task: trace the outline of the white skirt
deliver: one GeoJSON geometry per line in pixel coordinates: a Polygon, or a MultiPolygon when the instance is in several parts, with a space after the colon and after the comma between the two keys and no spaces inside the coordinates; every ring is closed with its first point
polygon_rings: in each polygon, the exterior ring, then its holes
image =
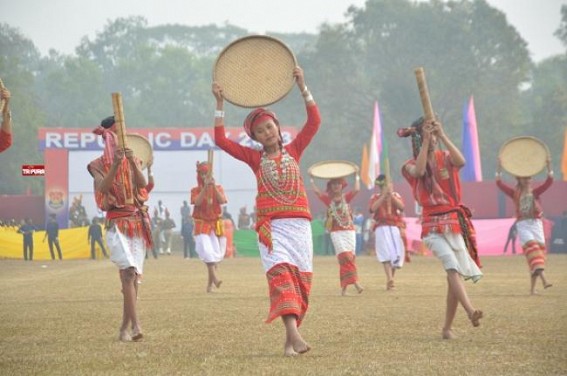
{"type": "Polygon", "coordinates": [[[472,279],[475,283],[484,275],[469,254],[463,238],[461,234],[449,232],[444,234],[432,233],[423,238],[423,242],[442,263],[445,270],[456,270],[465,280],[472,279]]]}
{"type": "Polygon", "coordinates": [[[343,230],[339,231],[334,231],[330,233],[330,236],[335,250],[335,254],[337,255],[344,252],[354,252],[356,244],[356,232],[352,230],[343,230]]]}
{"type": "Polygon", "coordinates": [[[225,236],[217,237],[212,230],[208,235],[206,234],[200,234],[194,236],[195,242],[195,248],[196,252],[201,260],[206,263],[216,263],[221,262],[224,258],[226,251],[226,245],[227,241],[225,236]]]}
{"type": "Polygon", "coordinates": [[[541,244],[545,244],[543,225],[542,221],[539,219],[527,219],[518,221],[516,225],[518,234],[519,241],[522,246],[531,241],[535,241],[541,244]]]}
{"type": "Polygon", "coordinates": [[[115,225],[115,227],[106,231],[106,242],[110,252],[110,260],[116,264],[121,270],[133,267],[135,268],[137,274],[143,274],[143,269],[145,257],[147,250],[143,237],[135,237],[131,238],[126,235],[121,233],[119,229],[115,225]]]}
{"type": "Polygon", "coordinates": [[[375,231],[375,245],[376,257],[380,263],[389,262],[395,268],[402,268],[404,263],[405,255],[405,251],[400,232],[398,227],[394,226],[378,226],[375,231]]]}
{"type": "Polygon", "coordinates": [[[313,249],[311,225],[309,219],[299,218],[290,218],[288,219],[275,219],[271,221],[271,232],[273,248],[271,252],[263,243],[259,242],[259,246],[261,258],[264,270],[267,272],[277,264],[286,263],[296,266],[300,272],[313,272],[313,249]]]}

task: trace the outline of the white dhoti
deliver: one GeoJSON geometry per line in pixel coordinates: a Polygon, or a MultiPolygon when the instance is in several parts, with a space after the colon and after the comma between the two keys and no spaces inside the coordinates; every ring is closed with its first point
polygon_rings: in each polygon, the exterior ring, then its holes
{"type": "Polygon", "coordinates": [[[106,242],[110,252],[110,260],[116,264],[121,270],[133,267],[135,268],[137,274],[143,274],[143,267],[147,250],[143,237],[129,237],[121,233],[118,228],[115,227],[106,231],[106,242]]]}
{"type": "Polygon", "coordinates": [[[483,274],[470,255],[467,249],[463,238],[461,234],[448,232],[443,234],[431,233],[423,238],[423,242],[442,263],[445,270],[456,270],[466,280],[471,279],[476,283],[483,275],[483,274]]]}
{"type": "Polygon", "coordinates": [[[335,250],[335,254],[337,255],[344,252],[354,252],[356,245],[356,232],[353,230],[344,230],[340,231],[334,231],[330,233],[330,236],[335,250]]]}
{"type": "Polygon", "coordinates": [[[524,246],[527,242],[531,241],[535,241],[540,244],[545,244],[543,225],[542,221],[539,219],[526,219],[522,220],[519,220],[516,225],[519,240],[521,245],[524,246]]]}
{"type": "Polygon", "coordinates": [[[262,263],[265,271],[268,272],[274,266],[278,264],[285,263],[297,266],[300,272],[312,272],[313,268],[313,249],[311,225],[309,219],[299,218],[291,218],[287,219],[275,219],[271,221],[272,251],[259,241],[259,246],[262,263]]]}
{"type": "Polygon", "coordinates": [[[375,231],[375,245],[376,257],[380,263],[390,262],[391,266],[395,268],[402,268],[404,263],[405,255],[405,249],[398,226],[378,226],[375,231]]]}
{"type": "Polygon", "coordinates": [[[226,245],[227,241],[225,236],[217,237],[213,230],[208,234],[200,234],[194,236],[195,244],[195,249],[199,257],[203,262],[208,263],[217,263],[223,260],[226,252],[226,245]]]}

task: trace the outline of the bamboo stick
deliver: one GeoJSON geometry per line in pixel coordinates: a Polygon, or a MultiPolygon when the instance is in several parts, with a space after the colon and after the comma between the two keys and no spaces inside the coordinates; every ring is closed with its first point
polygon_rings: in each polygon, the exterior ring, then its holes
{"type": "Polygon", "coordinates": [[[121,93],[112,93],[112,98],[114,113],[117,134],[118,136],[118,143],[121,148],[124,149],[127,147],[126,134],[126,127],[124,118],[123,105],[122,100],[121,93]]]}
{"type": "Polygon", "coordinates": [[[208,163],[209,167],[208,176],[211,177],[213,173],[214,159],[214,151],[213,149],[209,149],[208,152],[208,163]]]}
{"type": "Polygon", "coordinates": [[[431,102],[425,77],[425,73],[422,67],[420,67],[415,70],[415,74],[416,78],[423,109],[424,110],[425,120],[434,120],[434,114],[431,102]]]}
{"type": "MultiPolygon", "coordinates": [[[[126,127],[124,118],[122,98],[120,93],[112,93],[112,98],[114,113],[116,130],[118,138],[118,146],[123,150],[127,149],[126,132],[126,127]]],[[[133,204],[133,188],[132,184],[131,175],[127,169],[121,169],[122,173],[122,187],[124,191],[125,199],[126,204],[133,204]]]]}

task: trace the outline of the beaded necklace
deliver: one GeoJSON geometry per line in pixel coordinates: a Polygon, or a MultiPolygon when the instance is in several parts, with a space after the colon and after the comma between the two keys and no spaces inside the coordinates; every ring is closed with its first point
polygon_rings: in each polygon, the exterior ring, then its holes
{"type": "Polygon", "coordinates": [[[349,228],[352,224],[352,220],[344,195],[341,195],[341,200],[337,203],[334,199],[329,206],[330,215],[333,219],[339,226],[343,228],[349,228]]]}
{"type": "Polygon", "coordinates": [[[290,205],[296,202],[300,193],[300,174],[299,167],[296,161],[283,149],[281,152],[281,159],[279,169],[277,162],[273,159],[269,158],[265,151],[262,152],[259,177],[262,183],[266,188],[267,193],[271,198],[280,203],[290,205]]]}

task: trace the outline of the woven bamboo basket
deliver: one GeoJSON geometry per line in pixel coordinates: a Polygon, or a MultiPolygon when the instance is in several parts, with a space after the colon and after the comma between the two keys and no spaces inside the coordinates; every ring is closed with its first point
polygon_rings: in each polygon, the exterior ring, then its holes
{"type": "Polygon", "coordinates": [[[295,56],[288,46],[276,38],[262,35],[251,35],[237,40],[231,43],[221,51],[214,65],[213,80],[219,83],[223,90],[224,97],[228,102],[241,107],[250,108],[267,106],[280,100],[288,94],[295,82],[293,75],[293,70],[297,64],[295,56]]]}
{"type": "Polygon", "coordinates": [[[527,177],[536,175],[545,168],[549,154],[549,150],[544,142],[534,137],[526,136],[512,138],[504,143],[500,149],[499,154],[500,159],[503,169],[512,175],[519,177],[527,177]]]}
{"type": "Polygon", "coordinates": [[[127,140],[126,143],[133,152],[135,157],[139,158],[142,162],[142,169],[147,168],[148,163],[152,160],[153,156],[153,152],[152,147],[148,139],[141,135],[135,134],[127,134],[126,136],[127,140]]]}
{"type": "Polygon", "coordinates": [[[308,174],[314,177],[322,179],[330,179],[346,177],[350,175],[355,174],[360,170],[357,165],[351,162],[342,160],[326,160],[328,161],[323,161],[313,164],[308,170],[308,174]]]}

